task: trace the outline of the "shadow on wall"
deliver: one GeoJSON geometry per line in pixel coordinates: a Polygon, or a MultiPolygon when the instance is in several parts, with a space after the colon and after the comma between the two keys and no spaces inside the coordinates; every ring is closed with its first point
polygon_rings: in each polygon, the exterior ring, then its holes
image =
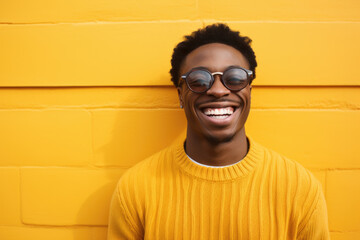
{"type": "Polygon", "coordinates": [[[106,239],[106,235],[110,200],[116,185],[122,174],[130,167],[141,161],[164,148],[176,142],[182,142],[185,138],[185,130],[186,125],[185,116],[182,110],[178,109],[101,109],[103,110],[92,110],[93,126],[94,165],[85,176],[89,178],[86,187],[89,193],[78,212],[76,221],[78,225],[88,226],[92,229],[84,232],[91,235],[85,237],[82,232],[74,231],[74,239],[106,239]]]}

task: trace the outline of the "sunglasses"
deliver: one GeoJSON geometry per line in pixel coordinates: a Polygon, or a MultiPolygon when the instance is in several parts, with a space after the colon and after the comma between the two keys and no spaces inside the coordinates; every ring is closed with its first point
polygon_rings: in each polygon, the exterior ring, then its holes
{"type": "Polygon", "coordinates": [[[202,68],[195,68],[185,74],[181,76],[181,79],[185,79],[186,84],[190,90],[196,93],[203,93],[209,90],[212,86],[215,80],[214,77],[216,75],[220,75],[221,81],[226,88],[232,91],[239,91],[247,86],[253,76],[253,71],[249,70],[239,67],[230,67],[223,72],[214,72],[212,73],[206,69],[202,68]]]}

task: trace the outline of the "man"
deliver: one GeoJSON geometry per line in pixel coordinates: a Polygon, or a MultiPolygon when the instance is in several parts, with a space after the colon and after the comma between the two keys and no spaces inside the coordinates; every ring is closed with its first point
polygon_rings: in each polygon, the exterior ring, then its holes
{"type": "Polygon", "coordinates": [[[298,164],[262,146],[246,136],[244,127],[250,108],[252,81],[255,77],[256,59],[248,38],[240,36],[223,24],[215,24],[199,30],[189,36],[173,50],[171,75],[173,83],[177,87],[181,108],[184,108],[187,120],[187,135],[184,144],[174,145],[158,153],[127,171],[120,180],[112,200],[108,236],[108,240],[121,239],[329,239],[326,206],[320,183],[306,170],[298,164]]]}

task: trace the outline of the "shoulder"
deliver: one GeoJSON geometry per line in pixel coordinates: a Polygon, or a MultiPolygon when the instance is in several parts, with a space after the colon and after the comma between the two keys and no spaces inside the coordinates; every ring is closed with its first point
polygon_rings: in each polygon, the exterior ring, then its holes
{"type": "Polygon", "coordinates": [[[261,164],[261,173],[269,179],[269,183],[273,191],[276,192],[276,198],[283,204],[285,199],[285,205],[291,209],[290,213],[290,217],[292,224],[297,226],[297,231],[306,233],[306,226],[312,221],[322,222],[320,223],[326,228],[327,215],[326,204],[321,184],[312,173],[297,162],[286,157],[274,151],[260,145],[259,149],[261,149],[263,156],[263,164],[261,164]]]}
{"type": "Polygon", "coordinates": [[[163,170],[168,162],[172,162],[170,157],[173,156],[173,148],[169,147],[153,155],[130,168],[125,172],[119,180],[112,198],[111,205],[109,229],[109,233],[115,236],[120,236],[121,233],[121,239],[130,239],[129,236],[137,236],[136,240],[143,238],[145,222],[145,212],[146,206],[149,200],[149,196],[157,182],[152,179],[156,178],[158,172],[163,170]]]}
{"type": "Polygon", "coordinates": [[[304,167],[299,163],[283,155],[265,147],[263,147],[264,151],[264,166],[268,167],[275,171],[278,177],[285,179],[289,181],[295,181],[299,184],[306,186],[311,185],[318,187],[320,183],[309,170],[304,167]]]}
{"type": "Polygon", "coordinates": [[[160,171],[164,171],[167,166],[171,165],[171,158],[173,158],[173,147],[171,146],[159,152],[140,162],[127,170],[118,181],[113,198],[114,206],[117,204],[128,220],[133,225],[140,222],[143,225],[145,221],[144,214],[146,204],[149,200],[150,194],[157,185],[157,179],[160,171]]]}
{"type": "Polygon", "coordinates": [[[124,188],[130,188],[134,189],[134,187],[140,188],[147,183],[157,176],[158,172],[163,171],[167,171],[167,168],[171,167],[175,155],[173,150],[178,146],[172,145],[156,153],[144,160],[143,160],[130,168],[123,174],[119,181],[118,185],[119,191],[124,190],[124,188]]]}
{"type": "Polygon", "coordinates": [[[263,164],[261,164],[261,172],[268,177],[273,186],[277,186],[277,189],[281,192],[292,198],[295,203],[300,202],[304,203],[314,201],[319,198],[322,193],[322,188],[321,184],[310,171],[297,162],[272,150],[262,146],[258,144],[262,151],[263,160],[263,164]]]}
{"type": "Polygon", "coordinates": [[[293,219],[298,219],[300,229],[306,223],[316,209],[321,205],[326,208],[321,183],[317,180],[313,174],[299,163],[284,156],[270,149],[263,147],[264,155],[264,161],[263,168],[270,172],[273,184],[276,186],[278,196],[282,196],[290,201],[292,208],[293,219]]]}

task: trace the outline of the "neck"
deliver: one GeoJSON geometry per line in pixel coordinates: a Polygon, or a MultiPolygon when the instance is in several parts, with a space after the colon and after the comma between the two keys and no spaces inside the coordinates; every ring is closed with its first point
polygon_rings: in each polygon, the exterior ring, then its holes
{"type": "Polygon", "coordinates": [[[193,159],[198,162],[202,164],[213,166],[221,166],[230,165],[238,162],[243,159],[246,155],[248,150],[248,144],[244,128],[234,136],[230,141],[218,142],[211,141],[203,137],[200,137],[192,132],[188,129],[187,133],[186,146],[186,153],[193,159]]]}

